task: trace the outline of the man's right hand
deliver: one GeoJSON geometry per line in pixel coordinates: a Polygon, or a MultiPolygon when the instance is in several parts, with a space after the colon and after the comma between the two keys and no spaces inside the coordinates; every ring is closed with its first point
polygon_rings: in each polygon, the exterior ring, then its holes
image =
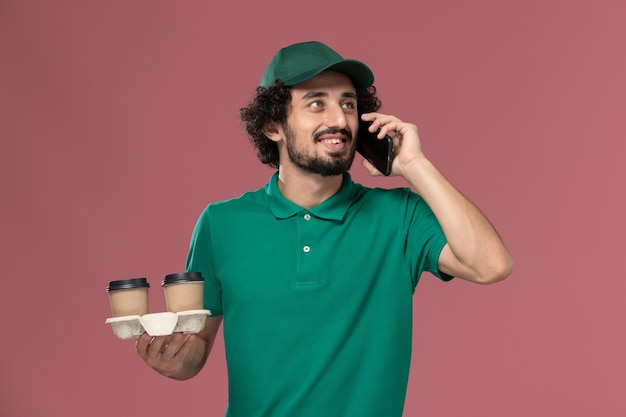
{"type": "Polygon", "coordinates": [[[169,336],[161,336],[153,337],[145,333],[140,336],[136,343],[136,350],[140,357],[151,367],[162,375],[179,380],[189,379],[197,374],[205,364],[222,320],[222,317],[207,317],[204,329],[196,334],[175,333],[169,336]]]}

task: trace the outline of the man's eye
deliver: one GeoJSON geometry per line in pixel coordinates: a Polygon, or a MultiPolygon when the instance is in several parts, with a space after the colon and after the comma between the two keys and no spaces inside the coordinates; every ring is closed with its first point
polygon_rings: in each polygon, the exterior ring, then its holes
{"type": "Polygon", "coordinates": [[[322,103],[321,101],[314,101],[309,104],[309,107],[316,108],[321,108],[323,104],[322,103]]]}
{"type": "Polygon", "coordinates": [[[345,108],[352,109],[356,108],[356,104],[353,102],[346,102],[341,105],[345,108]]]}

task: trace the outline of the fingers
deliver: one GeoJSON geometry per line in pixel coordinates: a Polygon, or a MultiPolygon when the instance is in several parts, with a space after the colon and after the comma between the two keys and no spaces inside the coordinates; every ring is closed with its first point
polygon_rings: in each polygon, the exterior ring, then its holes
{"type": "Polygon", "coordinates": [[[168,363],[177,355],[184,352],[183,348],[187,340],[189,335],[181,333],[175,333],[169,336],[159,336],[155,337],[149,336],[146,332],[137,339],[136,346],[136,350],[140,357],[151,366],[158,370],[162,368],[168,363]]]}
{"type": "Polygon", "coordinates": [[[183,349],[187,344],[189,338],[189,334],[178,333],[174,333],[171,337],[167,337],[160,346],[158,353],[165,359],[171,358],[183,353],[183,349]]]}
{"type": "Polygon", "coordinates": [[[361,116],[363,120],[372,122],[368,129],[371,132],[375,132],[379,130],[377,137],[380,139],[384,138],[386,134],[387,135],[394,136],[397,130],[399,130],[399,125],[403,123],[396,117],[390,115],[386,115],[379,113],[368,113],[361,116]]]}
{"type": "Polygon", "coordinates": [[[417,127],[411,123],[406,123],[394,116],[380,113],[366,113],[361,116],[363,120],[372,122],[368,130],[374,132],[380,129],[380,133],[376,136],[381,139],[386,135],[393,137],[397,134],[403,134],[413,129],[417,134],[417,127]]]}
{"type": "Polygon", "coordinates": [[[136,350],[139,355],[140,356],[145,360],[148,355],[148,349],[150,346],[153,339],[154,338],[146,333],[142,333],[139,337],[136,342],[136,350]]]}
{"type": "MultiPolygon", "coordinates": [[[[368,129],[371,133],[378,131],[377,138],[382,139],[388,134],[393,140],[393,151],[391,176],[402,176],[406,179],[407,168],[420,158],[424,158],[421,141],[416,124],[406,123],[394,116],[375,112],[373,113],[366,113],[361,115],[362,120],[372,122],[368,129]]],[[[368,172],[373,176],[380,175],[373,166],[366,161],[362,164],[368,172]]]]}

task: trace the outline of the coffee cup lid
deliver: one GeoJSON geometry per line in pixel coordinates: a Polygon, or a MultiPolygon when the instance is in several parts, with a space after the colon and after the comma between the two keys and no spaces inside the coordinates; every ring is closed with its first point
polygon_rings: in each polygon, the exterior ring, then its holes
{"type": "Polygon", "coordinates": [[[174,283],[197,282],[203,282],[204,278],[202,277],[201,273],[197,272],[183,272],[181,273],[177,273],[173,274],[165,275],[161,285],[173,284],[174,283]]]}
{"type": "Polygon", "coordinates": [[[142,288],[149,288],[150,286],[146,278],[134,278],[130,279],[118,280],[113,281],[109,281],[107,288],[107,292],[111,291],[127,289],[142,288]]]}

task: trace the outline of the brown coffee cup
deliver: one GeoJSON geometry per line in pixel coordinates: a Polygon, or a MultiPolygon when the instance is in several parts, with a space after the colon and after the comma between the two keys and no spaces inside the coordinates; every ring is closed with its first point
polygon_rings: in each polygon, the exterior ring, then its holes
{"type": "Polygon", "coordinates": [[[165,275],[161,285],[164,288],[167,310],[174,313],[191,310],[199,310],[203,309],[204,290],[204,279],[200,273],[196,272],[185,272],[180,273],[165,275]]]}
{"type": "Polygon", "coordinates": [[[122,280],[110,281],[106,289],[108,293],[113,317],[119,317],[135,315],[143,315],[148,313],[149,309],[149,296],[148,291],[150,286],[146,278],[135,278],[122,280]]]}

